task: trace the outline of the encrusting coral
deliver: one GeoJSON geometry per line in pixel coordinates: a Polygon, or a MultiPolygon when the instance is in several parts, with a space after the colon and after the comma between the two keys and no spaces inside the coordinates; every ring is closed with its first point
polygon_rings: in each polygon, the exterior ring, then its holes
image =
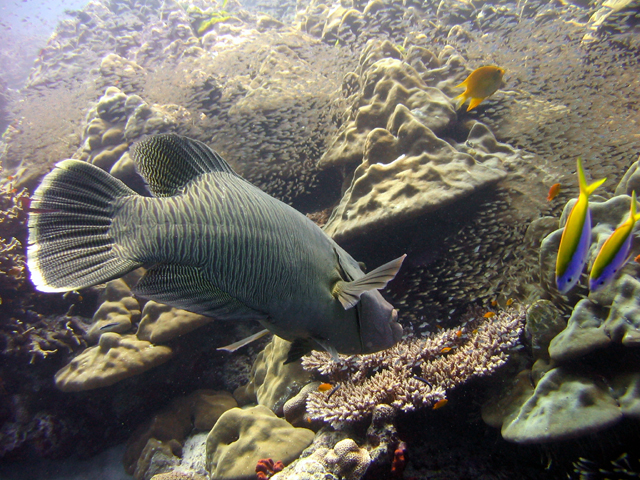
{"type": "Polygon", "coordinates": [[[482,376],[490,374],[507,361],[508,352],[516,346],[523,328],[525,311],[523,307],[515,307],[498,313],[490,318],[485,318],[478,312],[471,312],[459,328],[443,330],[424,339],[412,338],[405,339],[390,349],[374,354],[347,357],[341,356],[340,361],[334,362],[325,352],[314,352],[302,360],[303,367],[330,381],[337,388],[330,393],[316,391],[308,394],[307,411],[311,418],[326,421],[336,428],[345,422],[353,422],[369,418],[379,404],[389,404],[397,411],[409,411],[432,405],[445,398],[447,391],[475,376],[482,376]]]}

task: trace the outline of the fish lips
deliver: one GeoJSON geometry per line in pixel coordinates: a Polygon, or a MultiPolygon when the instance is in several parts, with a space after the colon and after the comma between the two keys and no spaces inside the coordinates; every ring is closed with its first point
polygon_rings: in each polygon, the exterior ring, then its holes
{"type": "Polygon", "coordinates": [[[361,297],[358,307],[360,326],[360,336],[362,348],[362,353],[366,354],[380,351],[391,347],[401,340],[403,333],[403,328],[398,322],[398,312],[390,303],[386,301],[378,291],[374,290],[369,292],[364,293],[361,297]]]}

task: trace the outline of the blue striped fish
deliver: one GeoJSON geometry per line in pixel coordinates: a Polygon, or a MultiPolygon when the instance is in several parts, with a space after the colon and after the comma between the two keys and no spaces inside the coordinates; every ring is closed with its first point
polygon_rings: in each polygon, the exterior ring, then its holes
{"type": "Polygon", "coordinates": [[[591,292],[594,292],[610,282],[629,259],[631,255],[631,249],[633,237],[632,233],[636,224],[640,217],[636,210],[637,206],[635,190],[632,194],[629,217],[625,222],[618,226],[602,246],[597,255],[590,272],[589,285],[591,292]]]}
{"type": "Polygon", "coordinates": [[[141,266],[149,268],[132,291],[137,295],[179,308],[222,320],[257,320],[273,333],[293,343],[288,361],[298,358],[313,349],[324,348],[333,355],[371,353],[392,347],[402,337],[402,328],[397,322],[397,311],[378,292],[398,273],[405,255],[365,274],[355,260],[309,219],[291,207],[266,194],[236,174],[220,156],[201,142],[175,135],[156,135],[135,144],[131,153],[138,169],[147,182],[153,197],[140,196],[119,180],[93,165],[75,160],[63,160],[45,177],[33,196],[29,221],[28,264],[33,282],[40,291],[59,292],[84,288],[118,278],[141,266]]]}
{"type": "Polygon", "coordinates": [[[606,178],[598,180],[587,186],[581,159],[577,158],[577,169],[580,193],[577,201],[570,212],[563,231],[556,260],[556,282],[558,290],[563,294],[568,293],[578,282],[585,265],[591,240],[592,225],[591,220],[591,212],[589,206],[589,196],[606,181],[606,178]]]}

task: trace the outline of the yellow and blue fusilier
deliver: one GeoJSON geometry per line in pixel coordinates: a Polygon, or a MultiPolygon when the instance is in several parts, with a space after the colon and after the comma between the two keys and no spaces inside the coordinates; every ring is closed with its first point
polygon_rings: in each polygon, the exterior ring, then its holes
{"type": "Polygon", "coordinates": [[[637,221],[640,220],[640,214],[636,213],[636,196],[634,191],[632,195],[629,218],[614,231],[602,246],[597,256],[591,269],[589,281],[589,287],[591,291],[595,291],[610,282],[616,274],[630,258],[631,243],[633,238],[632,232],[637,221]]]}
{"type": "Polygon", "coordinates": [[[561,239],[556,262],[556,282],[558,290],[563,294],[568,292],[578,281],[585,265],[591,238],[591,215],[588,202],[589,195],[605,182],[606,177],[587,186],[581,159],[577,158],[577,167],[580,191],[579,198],[569,214],[561,239]]]}

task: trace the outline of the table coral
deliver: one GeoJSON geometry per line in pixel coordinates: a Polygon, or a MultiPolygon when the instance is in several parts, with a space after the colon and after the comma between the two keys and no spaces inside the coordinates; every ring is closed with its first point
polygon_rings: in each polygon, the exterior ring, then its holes
{"type": "Polygon", "coordinates": [[[447,391],[475,376],[488,375],[506,362],[510,350],[516,346],[524,325],[524,308],[516,307],[499,313],[491,319],[484,318],[478,313],[470,314],[460,327],[435,333],[424,339],[410,338],[385,351],[374,354],[348,357],[342,355],[339,362],[331,361],[327,353],[315,352],[303,359],[303,367],[341,386],[330,395],[325,392],[311,392],[307,402],[307,410],[311,418],[325,421],[338,428],[343,422],[356,422],[370,417],[375,407],[380,404],[389,404],[397,411],[409,411],[432,405],[445,398],[447,391]]]}

